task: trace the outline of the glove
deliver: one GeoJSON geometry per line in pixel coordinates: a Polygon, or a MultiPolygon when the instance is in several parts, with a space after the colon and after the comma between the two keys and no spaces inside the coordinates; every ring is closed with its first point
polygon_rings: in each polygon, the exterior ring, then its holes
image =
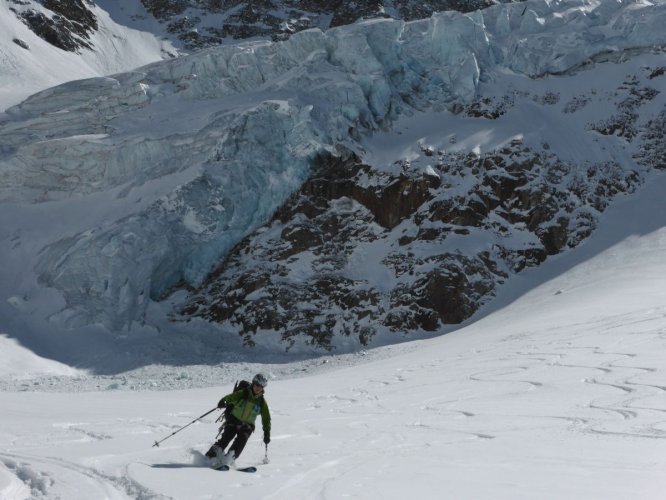
{"type": "Polygon", "coordinates": [[[217,408],[221,409],[226,407],[227,405],[227,404],[223,397],[218,403],[217,408]]]}
{"type": "Polygon", "coordinates": [[[267,446],[270,442],[270,432],[266,431],[264,433],[263,441],[267,446]]]}

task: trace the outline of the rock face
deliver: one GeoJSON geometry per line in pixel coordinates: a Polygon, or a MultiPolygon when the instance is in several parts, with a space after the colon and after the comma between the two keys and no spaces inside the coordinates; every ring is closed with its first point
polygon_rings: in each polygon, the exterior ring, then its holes
{"type": "Polygon", "coordinates": [[[76,52],[83,48],[91,49],[90,35],[98,29],[97,19],[90,9],[94,3],[89,0],[71,0],[67,1],[51,0],[39,0],[39,4],[45,8],[39,10],[32,8],[29,2],[18,0],[11,0],[15,7],[11,8],[24,23],[38,36],[54,46],[67,51],[76,52]]]}
{"type": "Polygon", "coordinates": [[[240,243],[183,310],[184,315],[201,316],[211,321],[231,324],[251,346],[256,331],[275,331],[288,346],[293,337],[306,336],[308,344],[330,349],[332,337],[346,338],[365,346],[381,329],[396,333],[437,330],[444,324],[459,323],[472,315],[510,274],[535,265],[566,248],[574,247],[592,232],[597,216],[617,193],[631,191],[639,183],[639,175],[611,163],[590,164],[582,178],[578,167],[561,161],[547,150],[535,151],[516,140],[503,148],[485,155],[432,152],[433,168],[425,173],[403,161],[399,175],[381,173],[350,155],[345,158],[320,157],[312,177],[275,215],[271,223],[240,243]]]}
{"type": "Polygon", "coordinates": [[[247,345],[254,345],[259,334],[279,336],[288,348],[298,343],[329,349],[343,345],[365,346],[383,336],[437,330],[444,324],[461,323],[492,298],[496,290],[510,275],[543,262],[547,257],[578,245],[593,232],[598,218],[618,194],[632,192],[641,182],[641,172],[665,168],[663,142],[666,132],[666,105],[647,120],[638,119],[661,93],[651,84],[664,77],[663,68],[646,67],[620,84],[617,89],[600,97],[595,89],[563,102],[555,91],[537,95],[507,95],[496,98],[484,97],[456,110],[461,117],[491,122],[519,107],[518,100],[547,108],[559,107],[564,115],[581,114],[584,108],[603,102],[609,119],[588,121],[585,130],[619,139],[621,147],[635,146],[635,169],[611,160],[576,163],[560,159],[546,142],[535,148],[516,138],[501,148],[481,154],[474,152],[446,152],[420,142],[421,159],[399,161],[391,173],[368,166],[352,153],[320,156],[309,180],[276,212],[271,222],[242,241],[197,291],[192,292],[186,306],[179,312],[182,317],[201,317],[239,332],[247,345]]]}

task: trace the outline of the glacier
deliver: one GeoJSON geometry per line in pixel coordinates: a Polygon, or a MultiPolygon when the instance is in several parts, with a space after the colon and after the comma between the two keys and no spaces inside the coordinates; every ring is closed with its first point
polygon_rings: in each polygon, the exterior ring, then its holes
{"type": "Polygon", "coordinates": [[[666,46],[666,3],[654,1],[532,0],[523,3],[503,4],[469,14],[442,12],[422,21],[373,20],[326,31],[308,30],[279,43],[257,42],[207,49],[186,57],[156,63],[121,74],[72,82],[40,92],[0,114],[0,195],[3,261],[10,263],[0,273],[2,293],[13,297],[28,296],[41,285],[57,290],[63,303],[50,319],[69,328],[98,323],[113,331],[130,329],[135,322],[145,323],[148,303],[164,298],[176,285],[197,286],[239,240],[266,222],[278,206],[307,179],[312,161],[322,152],[340,154],[349,149],[363,155],[362,137],[378,130],[389,130],[397,118],[427,109],[444,110],[476,98],[479,82],[492,80],[496,73],[513,72],[533,78],[570,73],[598,61],[617,60],[639,52],[663,51],[666,46]],[[41,234],[38,245],[18,244],[29,230],[24,221],[57,221],[41,234]]]}

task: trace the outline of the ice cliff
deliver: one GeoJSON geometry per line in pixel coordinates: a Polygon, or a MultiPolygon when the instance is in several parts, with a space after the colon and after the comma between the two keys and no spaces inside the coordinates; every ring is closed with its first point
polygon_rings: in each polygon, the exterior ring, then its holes
{"type": "MultiPolygon", "coordinates": [[[[390,130],[395,120],[417,110],[453,108],[476,99],[480,81],[490,81],[499,73],[512,72],[534,78],[569,73],[596,61],[619,60],[642,52],[661,51],[666,45],[666,6],[663,2],[574,0],[562,1],[537,0],[497,6],[472,13],[443,12],[423,21],[372,21],[326,31],[306,30],[281,43],[257,43],[208,49],[183,58],[153,64],[128,73],[73,82],[41,92],[0,115],[0,210],[17,217],[4,217],[3,238],[16,242],[23,230],[20,214],[42,212],[45,217],[73,217],[72,223],[42,239],[39,247],[2,246],[8,260],[33,268],[40,283],[58,290],[64,299],[63,308],[51,318],[70,327],[100,322],[114,331],[129,328],[134,321],[143,322],[148,302],[161,298],[177,285],[197,285],[239,240],[270,219],[273,212],[307,179],[313,159],[322,153],[337,154],[342,148],[362,154],[361,137],[376,130],[390,130]]],[[[17,276],[25,267],[2,270],[4,282],[20,282],[17,276]]]]}

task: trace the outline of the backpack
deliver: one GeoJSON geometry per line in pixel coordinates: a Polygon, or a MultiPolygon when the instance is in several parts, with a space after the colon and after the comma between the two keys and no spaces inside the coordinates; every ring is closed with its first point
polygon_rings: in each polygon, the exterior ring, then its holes
{"type": "MultiPolygon", "coordinates": [[[[236,381],[233,389],[232,394],[240,390],[249,391],[252,384],[249,381],[241,379],[236,381]]],[[[232,406],[227,406],[224,411],[224,416],[227,417],[230,415],[233,408],[232,406]]],[[[263,395],[260,401],[263,402],[263,395]]],[[[247,392],[244,393],[247,394],[247,392]]]]}
{"type": "Polygon", "coordinates": [[[239,380],[235,382],[234,387],[232,392],[235,392],[239,390],[248,388],[252,385],[249,381],[245,380],[239,380]]]}

